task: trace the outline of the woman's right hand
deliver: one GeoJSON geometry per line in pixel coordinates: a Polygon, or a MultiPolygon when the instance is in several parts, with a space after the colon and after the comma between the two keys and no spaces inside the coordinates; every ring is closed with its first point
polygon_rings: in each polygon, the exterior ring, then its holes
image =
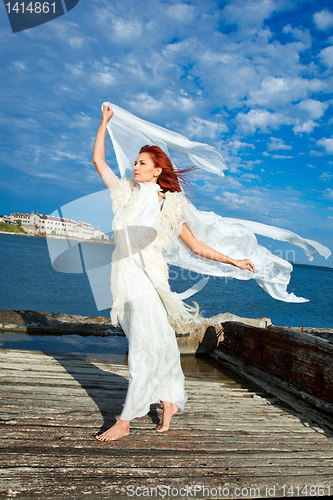
{"type": "Polygon", "coordinates": [[[247,270],[255,274],[255,267],[252,262],[248,259],[243,259],[241,260],[235,260],[235,266],[241,269],[247,270]]]}
{"type": "Polygon", "coordinates": [[[106,121],[107,122],[111,119],[114,114],[114,112],[111,107],[108,103],[103,103],[102,108],[103,108],[103,112],[102,119],[106,121]]]}

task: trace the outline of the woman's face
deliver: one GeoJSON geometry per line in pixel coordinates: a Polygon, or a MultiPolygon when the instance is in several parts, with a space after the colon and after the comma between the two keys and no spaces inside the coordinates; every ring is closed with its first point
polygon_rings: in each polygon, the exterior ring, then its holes
{"type": "Polygon", "coordinates": [[[133,169],[134,173],[134,180],[139,183],[148,182],[152,182],[156,183],[158,177],[161,172],[161,168],[156,168],[151,158],[148,153],[141,153],[137,158],[134,165],[133,169]]]}

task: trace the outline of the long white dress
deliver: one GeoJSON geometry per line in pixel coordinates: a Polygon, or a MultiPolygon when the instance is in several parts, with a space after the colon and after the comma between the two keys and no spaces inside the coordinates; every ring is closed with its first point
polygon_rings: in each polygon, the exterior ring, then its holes
{"type": "Polygon", "coordinates": [[[158,197],[160,187],[153,183],[135,183],[132,179],[122,178],[111,192],[114,213],[113,228],[116,246],[112,260],[111,289],[114,301],[111,312],[111,320],[114,325],[121,324],[129,343],[128,363],[130,375],[128,391],[120,418],[126,421],[149,413],[150,404],[160,401],[167,401],[175,404],[183,411],[187,398],[184,386],[184,376],[181,368],[179,351],[174,331],[168,321],[168,315],[176,317],[188,318],[196,314],[181,301],[178,294],[171,292],[168,281],[168,269],[162,253],[171,242],[173,235],[186,216],[188,202],[182,193],[166,193],[162,211],[158,197]]]}

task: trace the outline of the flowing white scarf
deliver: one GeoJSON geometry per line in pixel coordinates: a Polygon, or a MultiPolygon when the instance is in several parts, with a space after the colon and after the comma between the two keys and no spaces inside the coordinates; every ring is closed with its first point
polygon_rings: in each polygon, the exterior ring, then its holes
{"type": "Polygon", "coordinates": [[[145,145],[157,145],[169,156],[169,149],[175,153],[189,158],[191,164],[203,169],[223,176],[223,170],[227,169],[226,165],[222,157],[214,148],[209,145],[192,141],[181,135],[146,121],[135,116],[114,104],[106,103],[110,105],[114,112],[114,115],[108,123],[107,127],[112,141],[120,172],[122,177],[132,177],[134,162],[138,155],[140,148],[145,145]]]}

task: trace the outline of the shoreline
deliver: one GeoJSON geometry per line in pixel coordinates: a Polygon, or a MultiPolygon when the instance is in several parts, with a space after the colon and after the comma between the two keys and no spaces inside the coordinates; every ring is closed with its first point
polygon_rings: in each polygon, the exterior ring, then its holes
{"type": "Polygon", "coordinates": [[[21,236],[34,237],[44,239],[57,239],[69,241],[73,241],[98,243],[114,245],[113,241],[108,240],[90,239],[86,239],[70,237],[53,235],[33,234],[22,233],[10,232],[0,231],[0,235],[2,234],[17,235],[21,236]]]}
{"type": "MultiPolygon", "coordinates": [[[[71,334],[77,334],[85,337],[90,335],[103,337],[114,336],[126,336],[121,327],[115,327],[111,325],[110,317],[102,316],[86,316],[26,310],[20,310],[0,309],[0,333],[13,334],[44,335],[59,336],[71,334]]],[[[234,321],[260,328],[266,328],[272,325],[270,318],[242,318],[230,313],[224,313],[212,317],[189,321],[175,320],[169,322],[175,331],[179,349],[181,354],[204,354],[215,348],[217,344],[223,337],[223,322],[234,321]]]]}
{"type": "MultiPolygon", "coordinates": [[[[122,328],[111,326],[110,316],[85,316],[70,314],[22,310],[0,309],[0,333],[23,333],[31,335],[49,335],[53,336],[71,334],[76,334],[84,336],[125,336],[122,328]]],[[[267,317],[255,318],[245,318],[229,313],[221,313],[209,318],[202,317],[198,320],[185,321],[181,320],[168,320],[175,331],[180,350],[183,354],[206,353],[215,346],[217,342],[223,340],[223,324],[227,322],[235,322],[254,327],[265,329],[276,328],[292,330],[296,334],[306,334],[333,342],[333,329],[329,328],[298,327],[273,325],[271,320],[267,317]]]]}

